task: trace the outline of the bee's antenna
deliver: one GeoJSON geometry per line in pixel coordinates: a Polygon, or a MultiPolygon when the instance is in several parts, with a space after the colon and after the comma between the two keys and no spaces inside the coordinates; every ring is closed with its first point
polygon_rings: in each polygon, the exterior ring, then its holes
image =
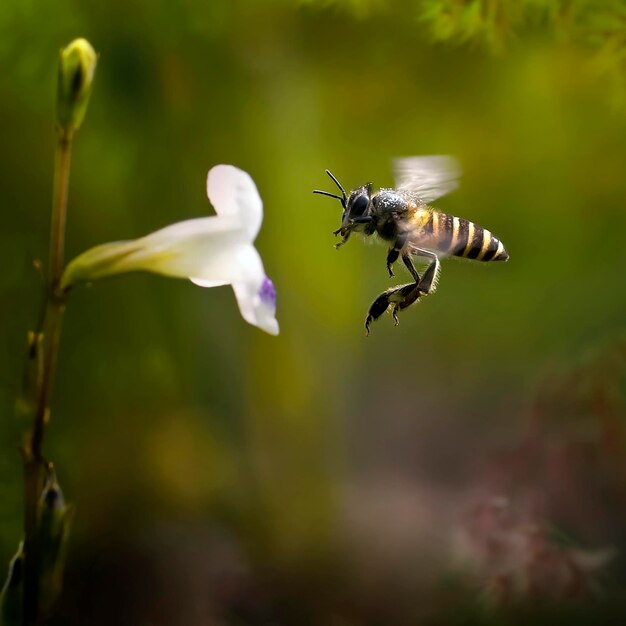
{"type": "Polygon", "coordinates": [[[335,183],[338,187],[342,193],[343,203],[345,208],[345,203],[347,203],[347,197],[346,193],[344,189],[337,179],[330,171],[330,170],[327,169],[325,170],[327,174],[335,183]]]}
{"type": "Polygon", "coordinates": [[[327,175],[333,180],[342,193],[342,197],[325,191],[319,190],[315,190],[312,192],[318,194],[323,195],[337,199],[340,201],[344,209],[346,209],[347,203],[347,197],[346,193],[344,189],[337,179],[330,171],[331,170],[325,169],[327,175]]]}
{"type": "Polygon", "coordinates": [[[323,195],[340,200],[343,204],[343,199],[342,197],[332,193],[321,190],[313,190],[313,193],[323,195]]]}

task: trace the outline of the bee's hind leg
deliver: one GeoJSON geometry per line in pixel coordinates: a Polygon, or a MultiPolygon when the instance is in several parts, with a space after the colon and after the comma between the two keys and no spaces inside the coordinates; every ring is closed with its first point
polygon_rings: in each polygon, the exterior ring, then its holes
{"type": "Polygon", "coordinates": [[[416,283],[419,284],[421,279],[419,274],[416,269],[412,261],[410,253],[406,252],[402,255],[402,259],[405,265],[411,274],[416,283]]]}
{"type": "Polygon", "coordinates": [[[435,291],[440,265],[437,255],[430,251],[415,247],[411,247],[410,254],[427,258],[432,260],[424,272],[421,278],[417,278],[419,290],[425,294],[429,294],[435,291]]]}
{"type": "MultiPolygon", "coordinates": [[[[418,300],[420,296],[429,293],[424,289],[432,284],[433,276],[428,279],[427,275],[431,265],[421,279],[414,265],[409,252],[404,252],[402,256],[402,260],[416,282],[390,288],[377,297],[370,307],[365,321],[366,335],[369,335],[371,323],[379,318],[390,306],[395,325],[399,325],[398,312],[408,307],[418,300]],[[424,279],[428,280],[424,284],[424,279]]],[[[396,240],[396,245],[388,252],[387,265],[392,277],[391,264],[397,260],[404,242],[399,246],[400,241],[396,240]]],[[[436,267],[430,271],[436,273],[436,267]]],[[[437,257],[433,255],[437,262],[437,257]]]]}
{"type": "Polygon", "coordinates": [[[416,302],[423,293],[417,283],[410,283],[388,289],[377,297],[370,307],[365,322],[366,336],[370,334],[370,326],[372,322],[376,320],[390,307],[396,326],[399,322],[397,315],[398,311],[402,310],[416,302]]]}

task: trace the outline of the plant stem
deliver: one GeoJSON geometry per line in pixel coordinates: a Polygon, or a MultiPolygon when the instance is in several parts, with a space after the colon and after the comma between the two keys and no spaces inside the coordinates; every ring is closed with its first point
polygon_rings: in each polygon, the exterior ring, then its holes
{"type": "Polygon", "coordinates": [[[59,129],[55,160],[52,215],[50,237],[50,283],[53,290],[57,288],[60,281],[63,269],[64,255],[65,225],[66,221],[68,188],[70,165],[71,147],[73,134],[71,130],[59,129]]]}
{"type": "Polygon", "coordinates": [[[41,623],[42,618],[39,606],[39,569],[40,549],[37,538],[37,513],[47,465],[42,454],[43,440],[50,413],[49,400],[55,375],[65,303],[65,296],[58,291],[63,270],[65,230],[72,136],[72,132],[59,129],[55,160],[50,246],[50,263],[42,328],[37,331],[44,335],[36,350],[43,350],[43,355],[30,355],[30,358],[42,358],[42,371],[35,389],[33,430],[26,434],[23,446],[25,502],[24,516],[25,532],[24,553],[23,626],[36,626],[41,623]]]}

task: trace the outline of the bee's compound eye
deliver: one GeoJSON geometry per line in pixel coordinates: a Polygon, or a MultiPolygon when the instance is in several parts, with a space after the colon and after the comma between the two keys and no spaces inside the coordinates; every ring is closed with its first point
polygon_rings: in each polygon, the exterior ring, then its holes
{"type": "Polygon", "coordinates": [[[351,216],[356,217],[360,216],[364,213],[368,206],[369,202],[369,198],[365,195],[361,195],[356,198],[351,208],[351,216]]]}

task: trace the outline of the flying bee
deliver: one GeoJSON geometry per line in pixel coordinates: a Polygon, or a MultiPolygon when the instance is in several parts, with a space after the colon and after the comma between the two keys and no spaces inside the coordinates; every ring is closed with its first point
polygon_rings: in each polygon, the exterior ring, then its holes
{"type": "Polygon", "coordinates": [[[343,207],[341,227],[332,234],[343,237],[336,249],[346,243],[353,232],[368,236],[375,234],[390,244],[386,261],[389,276],[394,277],[393,265],[400,257],[410,273],[414,282],[390,288],[378,296],[369,308],[365,322],[366,334],[370,333],[370,324],[390,308],[396,325],[398,321],[397,313],[435,290],[440,267],[439,256],[455,256],[481,261],[507,261],[509,256],[502,242],[488,230],[468,220],[438,211],[430,203],[457,188],[460,169],[455,159],[448,156],[422,156],[394,160],[396,188],[390,189],[382,188],[374,194],[372,183],[364,184],[347,194],[335,176],[329,170],[325,171],[341,191],[341,195],[319,190],[312,192],[338,199],[343,207]],[[413,257],[421,257],[429,263],[421,276],[414,266],[413,257]]]}

